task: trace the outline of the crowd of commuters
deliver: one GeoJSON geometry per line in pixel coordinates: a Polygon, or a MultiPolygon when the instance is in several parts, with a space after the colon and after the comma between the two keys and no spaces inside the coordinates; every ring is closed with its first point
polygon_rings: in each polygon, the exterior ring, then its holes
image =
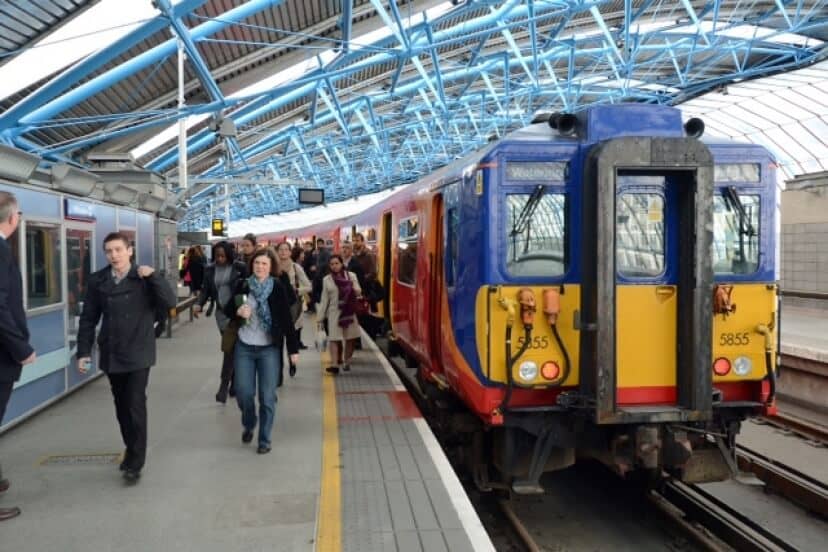
{"type": "MultiPolygon", "coordinates": [[[[215,314],[222,356],[219,387],[214,399],[221,403],[234,396],[241,412],[242,442],[250,444],[258,427],[257,452],[262,455],[271,451],[271,435],[276,413],[277,389],[283,382],[283,365],[291,377],[296,376],[299,350],[307,347],[300,341],[305,311],[315,317],[320,334],[326,336],[332,364],[325,369],[332,374],[351,370],[352,355],[360,336],[360,325],[370,331],[376,305],[384,293],[376,277],[376,260],[360,234],[342,245],[341,252],[330,252],[323,239],[291,247],[287,242],[263,248],[250,233],[240,243],[238,252],[233,244],[224,240],[213,245],[209,265],[200,245],[189,248],[181,260],[180,277],[196,298],[194,316],[215,314]]],[[[108,376],[125,450],[120,468],[127,483],[137,483],[145,463],[148,435],[146,393],[150,370],[156,360],[155,337],[158,314],[176,306],[174,289],[150,266],[136,266],[132,244],[125,235],[115,231],[104,238],[102,246],[109,265],[90,276],[79,324],[76,370],[85,375],[91,367],[91,355],[96,334],[100,353],[97,367],[108,376]]],[[[15,196],[0,191],[0,302],[8,307],[0,310],[0,422],[22,366],[35,362],[36,354],[30,343],[23,303],[21,274],[6,240],[16,231],[21,216],[15,196]]],[[[0,507],[0,521],[20,515],[19,507],[0,507]]],[[[0,468],[0,495],[10,487],[0,468]]]]}

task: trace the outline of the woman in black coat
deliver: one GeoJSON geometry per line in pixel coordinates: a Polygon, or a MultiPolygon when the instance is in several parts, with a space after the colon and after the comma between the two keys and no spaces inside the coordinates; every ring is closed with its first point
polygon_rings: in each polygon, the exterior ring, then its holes
{"type": "Polygon", "coordinates": [[[225,314],[239,326],[234,352],[234,383],[237,401],[242,413],[243,443],[252,441],[254,428],[259,425],[257,453],[264,454],[270,452],[272,427],[275,418],[276,388],[282,361],[282,343],[286,342],[291,363],[298,362],[298,338],[291,318],[289,292],[292,288],[289,281],[285,285],[278,272],[278,263],[272,251],[266,249],[255,252],[251,260],[251,276],[238,282],[233,299],[225,308],[225,314]],[[257,420],[255,398],[258,393],[259,408],[257,420]]]}
{"type": "MultiPolygon", "coordinates": [[[[203,284],[196,304],[193,308],[194,314],[197,318],[207,301],[212,301],[216,308],[216,321],[219,332],[222,335],[229,325],[230,320],[224,313],[224,309],[233,298],[233,293],[239,281],[248,277],[248,268],[243,262],[235,260],[235,253],[228,241],[220,241],[213,246],[212,255],[214,262],[205,269],[203,284]]],[[[223,353],[223,360],[220,378],[220,386],[215,396],[216,401],[222,403],[226,402],[228,395],[236,396],[232,387],[233,375],[233,351],[223,353]]],[[[211,312],[208,308],[208,317],[211,312]]]]}

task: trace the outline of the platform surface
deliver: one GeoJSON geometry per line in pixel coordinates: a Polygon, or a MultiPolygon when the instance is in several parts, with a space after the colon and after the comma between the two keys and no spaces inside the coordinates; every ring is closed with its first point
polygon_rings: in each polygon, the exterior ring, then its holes
{"type": "MultiPolygon", "coordinates": [[[[254,444],[242,444],[240,413],[232,398],[225,406],[214,401],[220,367],[218,335],[212,318],[177,327],[173,340],[158,340],[158,365],[152,369],[148,388],[149,444],[147,463],[139,484],[126,487],[117,468],[122,445],[107,379],[102,377],[0,437],[0,458],[12,486],[0,499],[0,507],[20,505],[23,515],[0,524],[0,550],[28,551],[183,550],[249,551],[272,550],[414,550],[493,550],[491,542],[432,434],[395,376],[371,347],[356,352],[352,372],[334,377],[323,372],[324,356],[312,348],[301,352],[298,374],[279,390],[271,454],[257,455],[254,444]]],[[[304,338],[310,346],[314,341],[306,328],[304,338]]]]}

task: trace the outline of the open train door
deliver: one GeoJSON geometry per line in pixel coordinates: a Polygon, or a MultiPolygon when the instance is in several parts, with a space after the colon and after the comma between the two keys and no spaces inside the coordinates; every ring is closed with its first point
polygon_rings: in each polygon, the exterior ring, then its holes
{"type": "Polygon", "coordinates": [[[597,144],[588,155],[584,180],[582,334],[582,388],[595,399],[595,421],[602,424],[707,420],[712,416],[711,309],[713,278],[711,252],[712,236],[713,159],[709,151],[700,141],[692,138],[663,138],[621,137],[597,144]]]}

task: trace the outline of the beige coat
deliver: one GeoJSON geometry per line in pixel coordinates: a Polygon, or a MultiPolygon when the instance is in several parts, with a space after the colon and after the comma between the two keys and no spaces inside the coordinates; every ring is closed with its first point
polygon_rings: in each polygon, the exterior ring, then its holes
{"type": "MultiPolygon", "coordinates": [[[[330,273],[323,278],[323,287],[319,304],[317,308],[317,317],[318,323],[327,319],[328,327],[328,340],[342,340],[355,339],[360,337],[360,329],[358,322],[354,316],[354,322],[344,329],[339,327],[339,322],[340,310],[338,306],[339,291],[330,273]]],[[[348,271],[347,273],[353,285],[355,293],[359,296],[362,292],[355,274],[348,271]]]]}

